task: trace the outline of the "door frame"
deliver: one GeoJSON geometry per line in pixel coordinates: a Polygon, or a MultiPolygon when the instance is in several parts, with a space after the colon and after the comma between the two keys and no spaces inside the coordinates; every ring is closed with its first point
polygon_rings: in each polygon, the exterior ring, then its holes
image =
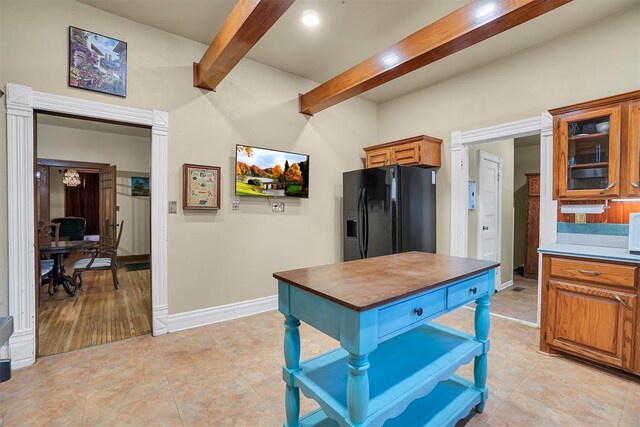
{"type": "MultiPolygon", "coordinates": [[[[468,253],[468,212],[469,146],[534,135],[540,135],[540,206],[539,245],[543,246],[555,243],[557,236],[557,202],[553,200],[553,117],[546,111],[537,116],[522,120],[466,131],[454,131],[451,135],[451,223],[457,226],[451,227],[450,243],[450,255],[455,256],[467,257],[468,253]]],[[[538,279],[537,326],[540,327],[541,301],[541,274],[538,279]]],[[[539,257],[539,265],[541,270],[541,257],[539,257]]]]}
{"type": "MultiPolygon", "coordinates": [[[[491,161],[497,164],[498,168],[498,198],[497,202],[498,206],[497,211],[497,233],[496,262],[500,262],[502,253],[501,247],[502,229],[502,208],[503,198],[502,179],[504,166],[503,159],[499,156],[479,149],[478,153],[477,166],[478,173],[476,193],[477,197],[477,208],[476,251],[478,259],[482,253],[482,241],[481,237],[482,233],[481,214],[483,206],[480,196],[482,184],[480,169],[480,165],[483,160],[491,161]]],[[[504,288],[502,285],[502,280],[501,273],[502,267],[498,267],[496,274],[496,290],[500,290],[504,288]]]]}
{"type": "Polygon", "coordinates": [[[153,196],[151,200],[151,223],[152,271],[151,275],[153,336],[167,334],[168,306],[167,273],[167,218],[166,207],[168,203],[167,185],[168,131],[168,115],[166,111],[140,109],[35,91],[30,87],[9,83],[6,87],[8,209],[8,252],[9,314],[14,317],[14,333],[10,340],[12,365],[16,368],[32,365],[36,359],[35,242],[34,227],[35,205],[35,185],[34,172],[36,161],[34,154],[35,111],[72,115],[77,117],[110,121],[151,127],[151,174],[150,185],[153,196]]]}

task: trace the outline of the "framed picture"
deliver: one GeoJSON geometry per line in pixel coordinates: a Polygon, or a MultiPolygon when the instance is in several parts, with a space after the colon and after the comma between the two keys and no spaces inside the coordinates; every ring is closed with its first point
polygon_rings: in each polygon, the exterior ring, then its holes
{"type": "Polygon", "coordinates": [[[189,164],[183,164],[183,209],[220,209],[220,167],[209,166],[189,164]]]}
{"type": "Polygon", "coordinates": [[[69,86],[118,96],[126,97],[127,81],[127,43],[122,41],[78,28],[69,26],[69,86]]]}
{"type": "Polygon", "coordinates": [[[139,196],[146,197],[150,196],[149,185],[149,177],[131,177],[131,196],[139,196]]]}

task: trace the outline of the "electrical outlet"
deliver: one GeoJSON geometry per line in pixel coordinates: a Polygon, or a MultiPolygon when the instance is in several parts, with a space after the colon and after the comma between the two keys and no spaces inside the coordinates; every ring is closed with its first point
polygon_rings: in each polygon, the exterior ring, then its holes
{"type": "Polygon", "coordinates": [[[169,205],[168,212],[170,214],[176,214],[177,212],[177,201],[169,201],[169,205]]]}
{"type": "Polygon", "coordinates": [[[232,210],[236,211],[240,209],[240,205],[238,200],[232,202],[232,210]]]}
{"type": "Polygon", "coordinates": [[[586,214],[584,213],[575,213],[575,223],[580,224],[582,224],[586,223],[586,214]]]}
{"type": "Polygon", "coordinates": [[[285,211],[285,206],[284,202],[276,202],[272,203],[272,212],[277,213],[284,213],[285,211]]]}

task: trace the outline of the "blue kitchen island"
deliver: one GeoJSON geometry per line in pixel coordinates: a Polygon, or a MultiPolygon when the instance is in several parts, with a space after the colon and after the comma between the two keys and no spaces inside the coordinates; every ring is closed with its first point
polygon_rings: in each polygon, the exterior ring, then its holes
{"type": "Polygon", "coordinates": [[[489,299],[495,288],[495,270],[499,263],[418,252],[410,252],[380,257],[275,273],[278,284],[279,310],[285,317],[283,378],[285,382],[286,427],[309,426],[441,426],[452,425],[469,414],[472,409],[482,412],[487,396],[487,353],[489,349],[489,299]],[[341,347],[300,363],[299,327],[301,320],[340,342],[341,347]],[[471,302],[476,302],[475,323],[475,336],[434,324],[429,321],[471,302]],[[299,391],[318,402],[321,408],[301,417],[299,391]],[[454,375],[458,368],[474,360],[474,378],[470,380],[454,375]]]}

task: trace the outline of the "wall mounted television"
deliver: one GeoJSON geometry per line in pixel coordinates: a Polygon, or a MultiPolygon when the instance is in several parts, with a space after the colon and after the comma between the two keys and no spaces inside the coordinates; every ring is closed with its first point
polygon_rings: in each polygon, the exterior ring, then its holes
{"type": "Polygon", "coordinates": [[[235,196],[278,197],[309,198],[309,155],[243,145],[236,145],[236,185],[235,196]]]}

